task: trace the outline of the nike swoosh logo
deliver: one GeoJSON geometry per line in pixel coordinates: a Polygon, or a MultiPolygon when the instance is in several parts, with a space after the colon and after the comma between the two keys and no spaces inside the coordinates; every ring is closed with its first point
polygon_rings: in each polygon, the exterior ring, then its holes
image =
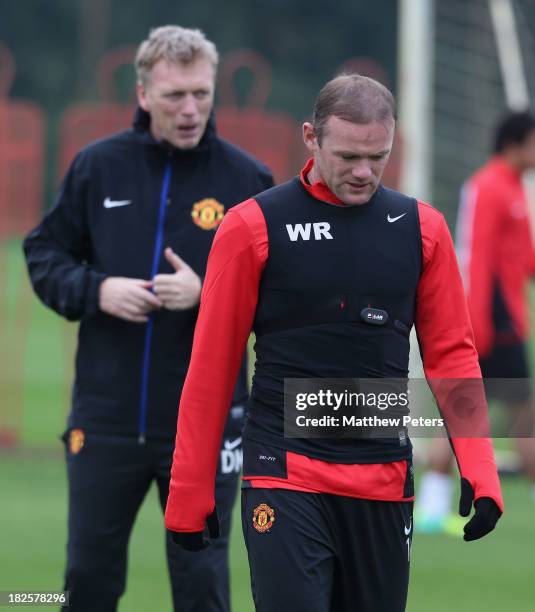
{"type": "Polygon", "coordinates": [[[112,200],[108,197],[104,200],[103,204],[105,208],[112,208],[125,206],[131,204],[131,200],[112,200]]]}
{"type": "Polygon", "coordinates": [[[391,223],[395,222],[400,219],[408,213],[404,213],[400,215],[392,218],[389,214],[387,216],[387,220],[390,224],[391,223]]]}
{"type": "Polygon", "coordinates": [[[409,524],[409,527],[404,526],[405,535],[408,536],[410,533],[412,529],[412,518],[409,524]]]}
{"type": "Polygon", "coordinates": [[[239,437],[233,441],[226,440],[224,444],[225,450],[232,450],[236,448],[241,444],[243,438],[239,437]]]}

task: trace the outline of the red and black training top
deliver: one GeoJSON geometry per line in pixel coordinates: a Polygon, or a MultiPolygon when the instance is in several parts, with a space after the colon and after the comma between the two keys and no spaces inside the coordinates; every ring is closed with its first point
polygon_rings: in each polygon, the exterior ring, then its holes
{"type": "Polygon", "coordinates": [[[535,251],[530,231],[527,199],[521,176],[502,156],[496,155],[474,174],[463,187],[458,217],[457,236],[460,265],[474,331],[476,347],[481,358],[488,356],[494,346],[513,344],[527,339],[529,332],[529,318],[528,281],[535,273],[535,251]]]}
{"type": "MultiPolygon", "coordinates": [[[[359,440],[337,441],[290,439],[282,436],[283,378],[406,377],[409,351],[408,331],[416,325],[427,379],[481,377],[461,281],[449,232],[442,215],[428,205],[381,187],[366,205],[347,207],[322,183],[309,184],[307,177],[313,164],[310,160],[299,177],[241,204],[229,211],[216,235],[208,264],[190,366],[180,404],[176,443],[165,523],[171,531],[193,532],[203,530],[206,518],[214,509],[214,487],[220,442],[234,382],[251,329],[257,331],[257,357],[248,424],[244,433],[244,480],[248,486],[328,493],[368,499],[402,501],[414,498],[407,483],[411,446],[392,439],[388,445],[359,440]],[[359,320],[362,305],[387,310],[391,325],[372,328],[359,320]],[[263,468],[255,459],[257,451],[279,460],[279,469],[263,468]]],[[[487,495],[503,508],[492,448],[489,438],[459,438],[452,441],[462,476],[472,484],[476,499],[487,495]]]]}

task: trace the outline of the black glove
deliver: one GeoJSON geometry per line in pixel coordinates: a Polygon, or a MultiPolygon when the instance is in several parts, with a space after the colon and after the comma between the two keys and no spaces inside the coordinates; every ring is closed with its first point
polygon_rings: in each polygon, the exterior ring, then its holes
{"type": "MultiPolygon", "coordinates": [[[[493,530],[502,513],[494,500],[488,497],[481,497],[474,503],[475,512],[472,518],[464,527],[464,541],[472,541],[481,538],[493,530]]],[[[474,498],[474,491],[471,485],[467,479],[461,478],[461,495],[459,505],[459,514],[464,517],[468,517],[471,511],[474,498]]]]}
{"type": "Polygon", "coordinates": [[[218,538],[220,534],[219,522],[217,512],[217,508],[215,508],[211,515],[207,517],[205,529],[203,531],[195,532],[170,532],[174,544],[181,546],[183,549],[194,552],[199,551],[210,545],[210,538],[213,539],[218,538]]]}

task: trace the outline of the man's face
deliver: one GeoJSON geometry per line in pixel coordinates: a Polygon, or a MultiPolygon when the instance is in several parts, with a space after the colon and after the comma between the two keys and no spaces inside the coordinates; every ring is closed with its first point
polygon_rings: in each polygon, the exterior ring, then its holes
{"type": "Polygon", "coordinates": [[[152,68],[144,85],[138,83],[137,93],[140,106],[151,115],[151,133],[158,140],[165,140],[178,149],[190,149],[196,147],[203,135],[212,109],[214,97],[215,71],[210,61],[204,57],[199,57],[187,64],[170,63],[163,59],[159,60],[152,68]]]}
{"type": "Polygon", "coordinates": [[[535,130],[528,135],[522,143],[516,146],[516,150],[518,155],[519,165],[521,171],[526,171],[535,169],[535,130]]]}
{"type": "Polygon", "coordinates": [[[390,154],[394,135],[394,120],[383,123],[357,124],[346,121],[335,116],[330,116],[324,126],[322,139],[320,144],[310,123],[305,123],[303,127],[304,142],[314,156],[314,178],[325,183],[340,200],[349,205],[358,205],[367,203],[377,189],[390,154]]]}

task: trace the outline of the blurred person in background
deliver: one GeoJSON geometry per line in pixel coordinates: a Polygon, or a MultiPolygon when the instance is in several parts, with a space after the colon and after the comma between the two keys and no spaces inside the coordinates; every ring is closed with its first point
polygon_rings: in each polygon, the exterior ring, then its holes
{"type": "MultiPolygon", "coordinates": [[[[257,612],[402,612],[406,606],[411,548],[413,487],[412,446],[403,430],[387,438],[287,437],[284,428],[285,379],[408,378],[410,328],[416,326],[428,379],[481,378],[468,313],[451,237],[442,214],[427,204],[381,186],[381,178],[391,150],[395,126],[395,103],[391,92],[375,80],[354,74],[337,77],[324,86],[316,101],[312,122],[303,124],[303,138],[311,156],[299,177],[242,202],[225,217],[212,247],[203,290],[190,367],[181,400],[170,490],[165,517],[174,539],[188,550],[202,550],[217,534],[217,500],[214,496],[217,459],[233,388],[251,329],[256,333],[256,363],[244,440],[244,471],[242,479],[242,525],[249,558],[253,596],[257,612]],[[216,339],[211,332],[214,317],[220,326],[216,339]]],[[[476,511],[465,527],[465,540],[477,540],[493,530],[504,506],[489,438],[452,438],[462,481],[460,510],[464,517],[476,511]]],[[[484,399],[480,406],[486,421],[487,409],[484,399]]]]}
{"type": "MultiPolygon", "coordinates": [[[[487,397],[503,403],[510,425],[509,436],[513,438],[527,476],[531,483],[531,493],[535,503],[535,441],[533,437],[533,401],[528,354],[529,312],[528,282],[535,273],[535,253],[532,240],[527,198],[522,175],[535,168],[535,117],[529,112],[512,112],[504,116],[496,127],[494,141],[494,155],[465,184],[462,191],[457,224],[457,248],[482,374],[486,380],[487,397]]],[[[445,439],[434,439],[429,454],[429,470],[423,475],[419,491],[414,528],[422,533],[444,532],[456,535],[463,532],[458,517],[451,513],[453,484],[450,474],[452,459],[451,448],[445,439]]]]}
{"type": "MultiPolygon", "coordinates": [[[[116,610],[126,582],[128,540],[138,511],[152,483],[156,482],[162,509],[167,499],[179,397],[188,366],[203,276],[214,234],[229,207],[272,185],[271,173],[255,159],[217,136],[212,112],[218,57],[216,48],[200,31],[173,26],[156,27],[139,47],[136,58],[138,104],[132,129],[86,146],[75,158],[63,182],[53,208],[25,240],[24,246],[30,278],[37,294],[45,304],[69,320],[80,320],[75,379],[65,440],[69,494],[68,538],[65,589],[70,592],[70,611],[106,612],[116,610]]],[[[228,538],[241,464],[241,436],[247,392],[246,367],[243,360],[228,407],[229,413],[219,459],[216,496],[221,515],[221,536],[216,545],[198,556],[180,549],[167,536],[167,555],[175,611],[229,611],[228,538]]],[[[210,322],[216,337],[220,326],[217,317],[210,322]]],[[[196,451],[204,453],[202,442],[196,451]]]]}

